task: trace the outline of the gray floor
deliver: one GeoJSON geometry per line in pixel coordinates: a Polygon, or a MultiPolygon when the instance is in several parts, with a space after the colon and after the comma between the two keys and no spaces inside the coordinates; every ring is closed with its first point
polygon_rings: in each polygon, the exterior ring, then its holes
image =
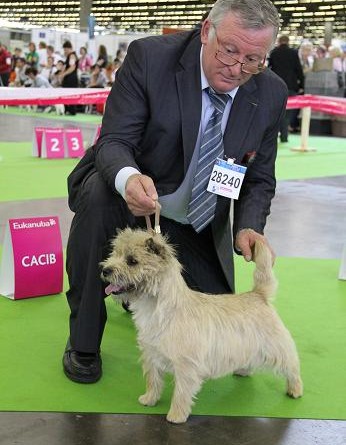
{"type": "MultiPolygon", "coordinates": [[[[192,416],[187,425],[175,426],[166,423],[163,416],[55,413],[39,413],[3,412],[0,416],[0,445],[47,445],[63,445],[158,444],[172,444],[183,445],[188,444],[209,445],[216,444],[247,445],[346,445],[346,422],[327,420],[298,420],[224,417],[192,416]]],[[[277,193],[272,206],[272,214],[268,221],[266,233],[277,255],[310,258],[331,258],[340,259],[343,246],[346,241],[346,177],[336,177],[278,182],[277,193]]],[[[8,218],[41,215],[59,215],[64,245],[66,244],[68,229],[72,216],[67,207],[66,199],[51,199],[0,203],[0,242],[2,242],[4,231],[8,218]]],[[[3,141],[27,141],[32,139],[33,127],[37,125],[70,126],[71,122],[60,122],[55,120],[37,119],[26,116],[8,116],[0,114],[0,136],[3,141]],[[18,132],[8,131],[13,127],[14,121],[18,132]]],[[[86,139],[90,140],[94,133],[95,125],[78,123],[86,139]]]]}

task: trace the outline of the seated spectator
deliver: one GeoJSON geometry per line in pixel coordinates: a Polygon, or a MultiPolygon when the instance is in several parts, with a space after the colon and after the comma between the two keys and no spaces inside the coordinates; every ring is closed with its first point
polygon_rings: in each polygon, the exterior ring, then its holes
{"type": "Polygon", "coordinates": [[[25,72],[28,67],[26,64],[26,62],[25,58],[21,57],[22,58],[17,58],[16,63],[15,69],[14,70],[15,74],[15,78],[14,79],[10,84],[10,86],[15,87],[20,87],[29,86],[31,85],[31,81],[27,75],[26,76],[25,72]]]}
{"type": "Polygon", "coordinates": [[[51,84],[49,83],[48,79],[43,76],[44,75],[39,74],[37,69],[32,67],[28,67],[25,71],[25,74],[30,78],[32,82],[31,86],[37,88],[51,88],[51,84]]]}
{"type": "Polygon", "coordinates": [[[95,64],[92,68],[90,80],[87,86],[89,88],[105,88],[107,85],[107,78],[103,69],[97,64],[95,64]]]}
{"type": "Polygon", "coordinates": [[[50,84],[51,82],[52,87],[61,87],[61,79],[60,75],[64,72],[65,66],[64,62],[63,60],[59,60],[56,65],[56,71],[53,73],[52,74],[50,84]]]}

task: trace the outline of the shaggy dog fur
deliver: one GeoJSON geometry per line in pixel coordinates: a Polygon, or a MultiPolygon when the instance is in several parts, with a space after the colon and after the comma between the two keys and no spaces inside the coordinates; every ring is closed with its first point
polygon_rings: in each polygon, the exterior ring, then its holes
{"type": "Polygon", "coordinates": [[[223,376],[229,373],[247,375],[256,369],[270,369],[286,378],[288,396],[299,398],[303,392],[298,355],[293,339],[269,301],[276,291],[277,284],[272,269],[271,254],[263,242],[256,242],[254,253],[256,267],[254,273],[254,287],[250,292],[215,296],[193,291],[186,284],[181,274],[182,267],[176,258],[174,249],[162,235],[142,230],[125,229],[113,240],[113,249],[108,259],[102,263],[102,279],[108,283],[106,293],[118,294],[130,302],[130,307],[138,333],[138,341],[142,354],[143,371],[146,377],[146,392],[138,398],[141,404],[151,406],[156,404],[162,392],[164,372],[171,372],[174,376],[174,391],[167,420],[174,423],[185,423],[190,413],[193,402],[204,380],[223,376]]]}

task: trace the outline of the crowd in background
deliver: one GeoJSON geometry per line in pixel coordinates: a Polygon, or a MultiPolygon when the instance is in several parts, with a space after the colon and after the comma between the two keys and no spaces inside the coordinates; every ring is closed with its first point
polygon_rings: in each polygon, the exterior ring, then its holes
{"type": "MultiPolygon", "coordinates": [[[[77,51],[73,49],[71,42],[65,40],[61,51],[56,51],[54,47],[42,41],[37,48],[34,42],[29,43],[27,53],[17,47],[11,55],[5,45],[0,43],[0,86],[19,87],[31,87],[48,88],[61,87],[102,88],[109,87],[113,84],[116,72],[122,64],[126,53],[119,49],[114,59],[109,56],[105,45],[99,45],[95,61],[85,47],[80,47],[77,51]]],[[[346,45],[326,47],[322,45],[315,46],[309,41],[303,41],[299,48],[294,50],[301,65],[303,76],[312,70],[317,59],[328,59],[330,69],[338,73],[341,88],[345,88],[346,62],[346,45]]],[[[66,113],[75,114],[73,107],[66,113]]],[[[296,89],[303,91],[303,83],[296,89]]],[[[269,67],[273,69],[269,62],[269,67]]]]}

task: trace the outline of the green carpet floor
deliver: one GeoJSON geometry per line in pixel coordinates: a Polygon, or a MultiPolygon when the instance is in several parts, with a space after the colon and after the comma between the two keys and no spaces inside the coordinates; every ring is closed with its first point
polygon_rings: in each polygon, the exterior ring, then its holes
{"type": "MultiPolygon", "coordinates": [[[[109,298],[107,302],[109,317],[102,346],[104,376],[99,383],[92,385],[81,385],[69,381],[62,372],[61,358],[68,332],[67,324],[68,310],[64,294],[18,301],[12,301],[0,296],[0,355],[1,359],[0,382],[0,411],[45,411],[123,413],[167,413],[172,391],[171,377],[167,377],[167,383],[162,399],[156,407],[150,408],[142,407],[137,401],[138,396],[145,390],[135,338],[135,332],[131,317],[109,298]]],[[[346,283],[337,280],[338,260],[313,260],[286,258],[278,258],[275,269],[280,283],[276,306],[282,318],[294,337],[300,354],[305,391],[304,398],[295,401],[286,396],[284,379],[266,373],[244,378],[230,376],[205,383],[192,413],[214,415],[333,419],[346,419],[346,283]],[[293,282],[297,289],[293,291],[293,282]]],[[[252,264],[246,264],[241,258],[237,258],[238,291],[247,290],[251,284],[252,264]]]]}
{"type": "Polygon", "coordinates": [[[56,120],[65,121],[70,121],[82,123],[91,123],[100,124],[102,120],[102,116],[100,115],[86,114],[82,113],[78,113],[74,116],[64,115],[58,115],[54,112],[50,113],[40,112],[28,111],[24,108],[12,107],[6,108],[0,108],[0,115],[2,114],[18,116],[25,117],[33,117],[56,120]]]}
{"type": "MultiPolygon", "coordinates": [[[[37,158],[32,156],[32,142],[10,143],[0,142],[0,166],[1,170],[0,181],[0,201],[4,201],[63,197],[67,195],[66,178],[78,161],[71,159],[50,160],[37,158]]],[[[299,146],[300,136],[291,135],[289,144],[279,144],[278,157],[276,167],[278,180],[296,179],[342,175],[346,174],[346,138],[310,137],[311,145],[317,148],[316,152],[301,153],[293,152],[289,148],[299,146]]]]}
{"type": "Polygon", "coordinates": [[[64,197],[67,196],[67,177],[77,163],[77,159],[43,159],[32,156],[32,144],[25,142],[8,143],[0,142],[0,166],[1,170],[0,179],[0,201],[6,201],[38,199],[64,197]]]}

